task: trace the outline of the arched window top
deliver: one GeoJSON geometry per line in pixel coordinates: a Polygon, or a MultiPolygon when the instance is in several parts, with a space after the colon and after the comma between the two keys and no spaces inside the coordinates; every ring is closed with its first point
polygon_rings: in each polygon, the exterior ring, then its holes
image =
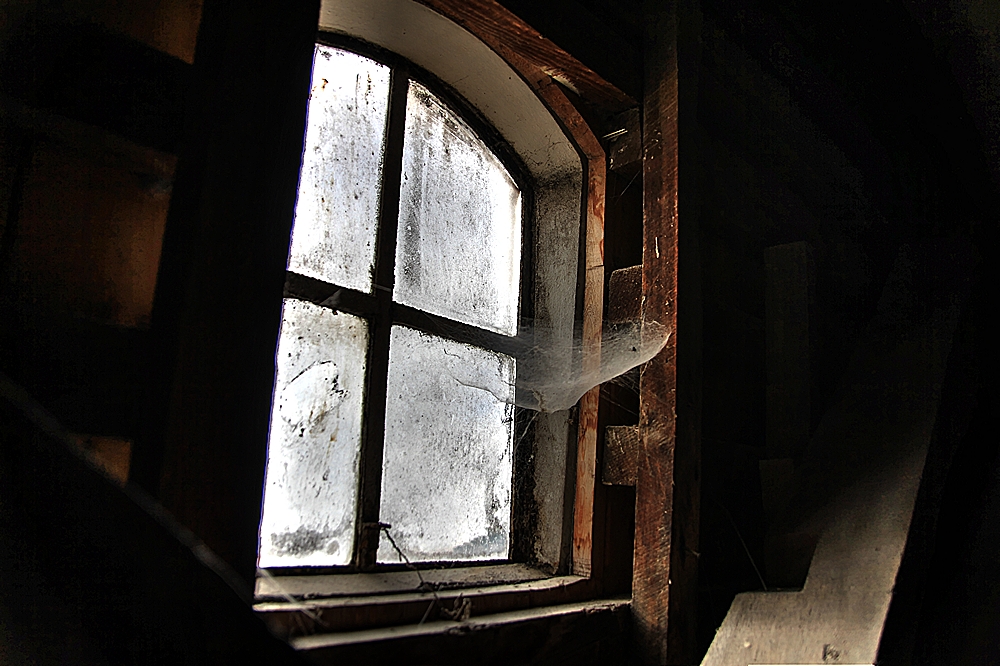
{"type": "Polygon", "coordinates": [[[507,63],[484,43],[458,25],[428,8],[411,0],[325,0],[321,6],[320,29],[359,38],[400,55],[432,73],[454,89],[483,115],[517,153],[535,180],[541,182],[569,177],[578,177],[582,170],[580,157],[556,120],[531,89],[507,63]]]}
{"type": "MultiPolygon", "coordinates": [[[[509,336],[517,333],[521,291],[522,191],[502,160],[468,123],[432,91],[406,71],[406,63],[397,69],[350,50],[319,43],[315,51],[307,131],[305,137],[293,235],[288,268],[296,273],[370,294],[376,262],[376,229],[384,187],[398,192],[393,287],[396,302],[509,336]],[[387,134],[392,76],[406,105],[387,134]],[[401,171],[395,176],[383,173],[387,163],[398,162],[399,145],[386,146],[387,135],[401,132],[401,171]]],[[[383,205],[395,206],[396,196],[382,200],[383,205]]],[[[385,275],[381,287],[391,287],[385,275]]]]}

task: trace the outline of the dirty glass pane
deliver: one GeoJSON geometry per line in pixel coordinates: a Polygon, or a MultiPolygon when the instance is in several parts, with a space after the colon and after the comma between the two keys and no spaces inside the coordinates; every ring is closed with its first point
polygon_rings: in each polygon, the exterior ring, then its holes
{"type": "Polygon", "coordinates": [[[521,219],[521,194],[502,164],[468,126],[418,83],[409,83],[395,267],[395,300],[409,306],[510,335],[516,334],[520,273],[521,219]]]}
{"type": "Polygon", "coordinates": [[[263,514],[260,530],[259,567],[284,566],[347,565],[352,556],[358,488],[359,450],[362,422],[362,405],[368,331],[366,321],[353,315],[338,313],[307,302],[285,299],[276,362],[276,376],[271,418],[263,514]]]}
{"type": "MultiPolygon", "coordinates": [[[[510,528],[513,428],[512,386],[515,378],[514,360],[507,356],[398,326],[391,332],[380,520],[391,525],[390,533],[398,546],[411,561],[467,561],[505,559],[508,555],[510,528]]],[[[397,563],[402,560],[383,533],[377,555],[379,563],[397,563]]]]}
{"type": "Polygon", "coordinates": [[[288,268],[301,274],[367,292],[371,290],[379,193],[389,89],[389,68],[361,56],[323,45],[317,45],[314,54],[310,101],[288,268]]]}

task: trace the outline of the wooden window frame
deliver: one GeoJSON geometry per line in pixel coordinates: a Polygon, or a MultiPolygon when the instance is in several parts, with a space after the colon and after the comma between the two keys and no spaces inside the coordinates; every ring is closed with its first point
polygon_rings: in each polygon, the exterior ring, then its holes
{"type": "MultiPolygon", "coordinates": [[[[305,119],[305,100],[318,17],[322,16],[321,0],[234,7],[232,3],[205,2],[184,110],[185,120],[157,282],[149,342],[150,365],[142,399],[146,405],[133,456],[130,481],[146,489],[251,585],[254,581],[277,326],[305,119]]],[[[640,384],[640,415],[631,614],[633,641],[649,663],[685,663],[693,632],[697,563],[700,335],[696,211],[684,211],[683,233],[678,221],[679,171],[688,184],[698,169],[678,169],[679,144],[689,145],[696,103],[699,32],[697,2],[647,2],[643,9],[643,311],[661,323],[675,326],[665,350],[645,367],[640,384]]],[[[603,190],[595,187],[604,166],[597,139],[562,85],[604,118],[637,106],[635,102],[493,0],[413,0],[463,28],[508,63],[555,113],[585,159],[587,232],[599,232],[588,223],[603,207],[603,190]]],[[[581,481],[571,501],[573,558],[568,575],[587,574],[540,591],[530,581],[509,592],[509,607],[480,605],[487,613],[602,597],[602,558],[599,493],[581,481]]],[[[582,480],[595,476],[596,432],[588,425],[579,431],[574,471],[582,480]]],[[[392,614],[389,603],[374,610],[385,625],[420,621],[423,612],[392,614]]],[[[597,272],[604,264],[594,252],[583,263],[597,272]]],[[[601,302],[596,293],[583,294],[593,310],[601,302]]],[[[307,617],[290,606],[291,625],[307,617]]]]}
{"type": "MultiPolygon", "coordinates": [[[[258,609],[275,631],[290,638],[318,632],[359,630],[373,627],[423,622],[433,602],[446,609],[446,603],[473,599],[472,612],[477,615],[582,601],[602,597],[602,582],[594,560],[595,487],[601,482],[597,479],[599,386],[587,391],[575,409],[576,432],[571,452],[575,454],[568,473],[572,478],[568,546],[563,572],[542,571],[523,564],[464,566],[452,569],[428,569],[419,574],[413,571],[387,571],[335,576],[284,577],[279,581],[266,578],[258,580],[258,609]]],[[[579,308],[582,318],[585,369],[599,366],[604,303],[603,222],[607,157],[596,132],[562,86],[569,85],[586,105],[607,116],[637,104],[493,1],[465,2],[449,0],[416,1],[465,29],[497,53],[524,80],[560,126],[577,151],[583,170],[579,308]],[[560,76],[560,84],[550,74],[560,76]]],[[[307,297],[315,303],[329,295],[317,292],[307,297]]],[[[301,284],[296,286],[297,294],[304,294],[301,284]]]]}
{"type": "MultiPolygon", "coordinates": [[[[355,53],[390,69],[389,102],[377,217],[373,283],[369,294],[287,269],[283,298],[313,303],[324,308],[360,317],[368,323],[368,342],[360,457],[359,489],[354,545],[351,562],[344,566],[277,566],[267,568],[272,576],[305,576],[357,572],[495,565],[505,560],[405,563],[377,563],[376,558],[381,528],[380,507],[391,328],[397,325],[482,349],[514,356],[525,342],[516,336],[509,336],[394,301],[396,247],[408,89],[411,81],[426,87],[456,116],[466,123],[504,167],[521,193],[519,320],[532,317],[533,267],[533,184],[516,154],[465,101],[435,76],[398,55],[347,36],[321,31],[316,44],[355,53]]],[[[524,543],[531,535],[516,534],[517,521],[511,521],[511,561],[522,561],[529,549],[524,543]]],[[[515,491],[512,498],[513,512],[531,512],[523,503],[530,501],[516,492],[517,475],[530,473],[523,461],[514,460],[515,491]]],[[[529,436],[530,418],[522,408],[515,408],[514,441],[529,436]]]]}

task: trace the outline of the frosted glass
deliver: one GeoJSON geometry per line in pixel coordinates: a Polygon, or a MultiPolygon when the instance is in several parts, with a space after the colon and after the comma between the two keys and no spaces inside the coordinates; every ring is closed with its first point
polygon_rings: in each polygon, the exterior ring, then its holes
{"type": "Polygon", "coordinates": [[[288,266],[290,270],[312,277],[366,292],[371,291],[380,184],[387,116],[390,72],[388,68],[359,55],[318,44],[314,53],[311,93],[308,108],[308,118],[288,266]]]}
{"type": "Polygon", "coordinates": [[[276,377],[271,419],[259,555],[260,567],[335,565],[349,564],[352,556],[358,495],[359,457],[367,344],[367,323],[363,319],[301,301],[285,299],[276,362],[276,377]]]}
{"type": "Polygon", "coordinates": [[[403,156],[403,167],[397,237],[394,298],[398,302],[467,323],[510,335],[516,335],[520,281],[521,194],[504,167],[472,130],[423,87],[412,81],[409,86],[403,156]]]}
{"type": "MultiPolygon", "coordinates": [[[[410,561],[465,561],[505,559],[509,551],[512,470],[513,408],[510,403],[515,375],[514,360],[508,356],[396,326],[391,332],[380,520],[390,524],[393,539],[410,561]]],[[[383,533],[377,555],[379,563],[396,563],[401,560],[383,533]]]]}

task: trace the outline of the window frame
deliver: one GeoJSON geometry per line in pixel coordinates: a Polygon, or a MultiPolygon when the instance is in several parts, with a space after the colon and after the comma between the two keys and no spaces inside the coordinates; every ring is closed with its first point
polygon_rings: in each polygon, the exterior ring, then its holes
{"type": "MultiPolygon", "coordinates": [[[[443,580],[417,584],[411,571],[312,577],[316,592],[305,591],[292,597],[326,597],[326,613],[371,603],[385,607],[378,617],[388,617],[397,609],[415,603],[422,609],[431,595],[436,599],[440,589],[461,589],[466,594],[484,594],[496,599],[499,608],[520,608],[590,598],[600,591],[599,572],[594,572],[592,563],[594,504],[597,450],[597,407],[599,388],[594,388],[574,410],[574,419],[569,431],[566,478],[568,488],[564,498],[562,550],[557,568],[515,572],[516,564],[483,568],[507,569],[485,581],[463,581],[457,577],[444,575],[443,580]],[[361,597],[351,591],[359,588],[354,583],[346,584],[351,578],[372,583],[361,597]]],[[[580,235],[576,301],[577,325],[582,321],[586,343],[599,350],[603,303],[603,221],[605,153],[591,128],[561,88],[539,68],[503,47],[497,35],[483,37],[483,31],[471,30],[472,36],[501,57],[506,67],[524,82],[546,109],[580,160],[582,181],[576,192],[580,235]]],[[[258,579],[259,608],[273,619],[295,615],[294,623],[301,622],[295,601],[279,608],[271,601],[284,595],[279,584],[268,588],[267,579],[258,579]]],[[[462,10],[440,11],[436,3],[411,2],[415,5],[432,5],[431,11],[446,21],[468,29],[461,16],[462,10]]],[[[476,566],[462,563],[460,568],[467,571],[476,566]]],[[[614,95],[619,93],[599,80],[614,95]]],[[[307,607],[317,609],[316,602],[310,602],[307,607]]],[[[431,572],[448,573],[440,568],[431,572]]],[[[295,576],[284,580],[295,583],[295,576]]],[[[421,617],[409,615],[414,622],[421,617]]],[[[591,353],[589,363],[597,358],[591,353]]]]}
{"type": "MultiPolygon", "coordinates": [[[[396,248],[408,87],[413,81],[429,90],[445,107],[469,127],[507,171],[521,193],[519,324],[531,319],[533,313],[534,269],[534,184],[520,158],[470,104],[437,77],[399,55],[352,37],[320,30],[315,43],[363,56],[390,69],[389,94],[378,208],[376,215],[374,260],[371,291],[366,293],[287,269],[283,298],[305,301],[336,312],[344,312],[366,320],[368,333],[358,485],[358,499],[352,557],[349,565],[267,567],[271,574],[299,576],[489,565],[528,560],[532,527],[514,518],[519,515],[531,515],[530,499],[519,491],[518,477],[530,476],[530,455],[518,455],[514,463],[509,557],[505,559],[477,561],[430,561],[415,563],[378,563],[376,559],[380,536],[380,508],[390,335],[393,327],[401,326],[489,351],[514,355],[525,342],[517,336],[509,336],[394,301],[396,248]]],[[[514,408],[514,441],[531,439],[531,420],[525,409],[514,408]]]]}

